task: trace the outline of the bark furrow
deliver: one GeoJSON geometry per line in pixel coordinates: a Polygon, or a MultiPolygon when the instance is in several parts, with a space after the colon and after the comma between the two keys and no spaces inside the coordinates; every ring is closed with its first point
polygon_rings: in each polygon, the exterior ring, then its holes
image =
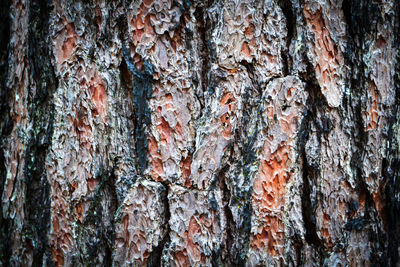
{"type": "Polygon", "coordinates": [[[379,266],[395,266],[399,264],[400,164],[400,3],[395,0],[262,0],[233,1],[142,0],[136,1],[75,0],[71,1],[5,0],[0,3],[0,241],[0,266],[379,266]]]}

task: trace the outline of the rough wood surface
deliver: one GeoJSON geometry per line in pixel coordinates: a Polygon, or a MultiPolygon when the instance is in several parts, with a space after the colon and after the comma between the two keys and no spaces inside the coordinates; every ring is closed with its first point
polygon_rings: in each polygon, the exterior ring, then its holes
{"type": "Polygon", "coordinates": [[[399,266],[400,236],[400,4],[397,0],[210,0],[206,1],[168,0],[107,1],[103,0],[2,0],[0,7],[0,266],[399,266]]]}

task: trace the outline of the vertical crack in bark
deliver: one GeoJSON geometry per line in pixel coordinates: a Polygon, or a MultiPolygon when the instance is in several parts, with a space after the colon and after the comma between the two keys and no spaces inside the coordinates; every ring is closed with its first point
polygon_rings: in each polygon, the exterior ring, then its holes
{"type": "Polygon", "coordinates": [[[235,129],[234,138],[230,147],[229,164],[222,168],[218,176],[221,190],[223,192],[225,205],[224,209],[227,223],[227,231],[225,248],[227,251],[227,259],[232,265],[239,266],[245,266],[247,261],[247,254],[250,247],[250,243],[252,210],[253,179],[255,174],[251,168],[257,161],[257,139],[261,125],[260,114],[262,114],[262,90],[257,80],[255,73],[254,66],[245,61],[238,63],[245,67],[251,83],[249,88],[243,93],[243,112],[239,126],[235,129]],[[238,218],[235,220],[233,216],[233,212],[230,207],[239,209],[237,214],[238,218]],[[235,144],[241,144],[236,148],[240,154],[235,158],[235,144]],[[254,131],[250,133],[251,123],[254,123],[254,131]],[[229,167],[229,165],[235,166],[235,168],[229,167]],[[250,92],[254,90],[253,94],[250,92]]]}
{"type": "Polygon", "coordinates": [[[145,59],[141,58],[143,65],[143,70],[139,70],[133,62],[132,58],[131,58],[129,46],[125,46],[128,42],[125,35],[128,31],[127,18],[122,16],[117,19],[117,24],[119,28],[119,37],[122,43],[122,53],[123,59],[120,67],[121,73],[121,77],[124,77],[124,71],[125,66],[131,75],[132,81],[133,100],[135,111],[135,138],[136,154],[138,166],[137,170],[138,174],[142,174],[148,168],[148,146],[147,129],[151,122],[151,111],[148,102],[152,95],[153,91],[153,65],[145,59]]]}
{"type": "MultiPolygon", "coordinates": [[[[383,159],[382,172],[383,177],[386,177],[386,184],[384,188],[385,199],[386,205],[384,209],[385,215],[387,216],[386,229],[386,233],[388,242],[387,247],[387,257],[383,258],[383,263],[387,266],[393,266],[397,264],[399,260],[399,254],[398,250],[399,244],[398,237],[400,233],[400,198],[399,200],[400,188],[399,182],[400,178],[400,158],[398,137],[396,137],[395,129],[400,127],[400,116],[398,114],[397,118],[393,117],[392,119],[388,140],[388,151],[385,158],[383,159]]],[[[400,114],[399,104],[397,105],[397,113],[400,114]]],[[[400,97],[399,93],[397,91],[397,97],[400,97]]]]}
{"type": "Polygon", "coordinates": [[[317,133],[318,143],[321,144],[321,134],[325,134],[329,131],[329,127],[324,127],[324,124],[317,120],[317,113],[323,114],[328,104],[322,94],[312,66],[310,62],[307,63],[307,72],[302,78],[307,90],[309,94],[306,105],[307,107],[304,117],[299,128],[299,132],[298,136],[297,145],[302,164],[303,186],[301,200],[302,213],[305,229],[305,241],[314,248],[318,256],[320,265],[323,265],[323,263],[325,252],[325,247],[317,232],[316,217],[316,207],[317,203],[313,203],[311,196],[312,192],[312,187],[316,185],[317,180],[319,176],[319,166],[313,166],[307,161],[306,150],[306,143],[310,137],[311,125],[313,124],[317,129],[317,133]]]}
{"type": "Polygon", "coordinates": [[[198,45],[199,55],[201,59],[201,65],[200,80],[199,82],[197,76],[194,80],[201,83],[202,90],[196,94],[201,106],[199,117],[201,117],[204,109],[204,92],[205,94],[209,85],[208,73],[210,68],[210,50],[211,44],[208,37],[208,27],[210,26],[205,13],[204,12],[205,7],[200,6],[196,6],[195,16],[197,24],[197,29],[200,39],[198,45]]]}
{"type": "MultiPolygon", "coordinates": [[[[366,212],[364,216],[356,219],[348,219],[344,229],[350,231],[363,228],[366,225],[373,223],[379,225],[379,217],[372,194],[370,192],[363,176],[363,167],[362,163],[365,156],[365,146],[368,140],[367,133],[363,124],[363,103],[362,99],[366,94],[366,85],[369,81],[364,72],[368,68],[368,64],[364,59],[366,51],[365,45],[368,41],[369,36],[376,31],[378,22],[384,20],[379,15],[379,5],[370,0],[361,2],[354,0],[344,0],[342,6],[348,34],[348,44],[345,56],[346,65],[352,67],[349,71],[349,85],[352,93],[348,96],[344,95],[343,104],[354,119],[354,125],[352,133],[353,146],[355,150],[352,155],[350,166],[357,183],[357,189],[360,194],[364,193],[366,197],[366,212]]],[[[370,262],[374,265],[390,266],[396,264],[398,257],[397,229],[391,233],[380,227],[376,228],[370,227],[368,231],[371,244],[370,262]]],[[[394,174],[385,173],[388,169],[386,165],[388,163],[384,157],[382,164],[382,176],[387,178],[389,182],[385,188],[386,193],[396,187],[389,186],[390,181],[394,174]]],[[[385,216],[381,219],[384,225],[388,225],[387,216],[390,212],[386,206],[384,212],[385,216]]],[[[385,195],[387,203],[390,203],[389,196],[385,195]]],[[[389,157],[390,152],[389,151],[387,157],[389,157]]]]}
{"type": "MultiPolygon", "coordinates": [[[[0,200],[1,202],[6,178],[5,151],[5,143],[10,133],[11,133],[13,124],[10,115],[10,109],[9,105],[10,91],[7,85],[8,63],[9,52],[10,32],[10,19],[9,15],[10,5],[10,0],[0,1],[0,32],[3,34],[0,34],[0,118],[1,116],[0,123],[0,200]]],[[[9,230],[11,226],[11,219],[5,218],[2,210],[0,210],[0,240],[2,240],[0,243],[0,265],[7,266],[12,253],[11,248],[10,232],[9,230]]]]}
{"type": "Polygon", "coordinates": [[[136,147],[139,169],[140,173],[143,173],[146,169],[148,165],[148,160],[147,156],[148,148],[148,140],[146,132],[147,127],[151,124],[150,109],[147,101],[151,98],[153,89],[153,66],[143,58],[144,71],[139,71],[135,66],[130,57],[128,48],[123,46],[122,50],[126,65],[133,78],[133,99],[136,111],[137,121],[135,132],[136,136],[136,147]]]}
{"type": "Polygon", "coordinates": [[[27,220],[24,224],[23,235],[24,233],[28,253],[33,253],[33,265],[51,264],[51,254],[48,236],[50,225],[50,187],[45,168],[45,160],[51,141],[53,131],[54,113],[53,95],[57,87],[57,80],[51,58],[51,52],[46,39],[48,35],[49,24],[48,19],[50,15],[50,7],[48,1],[38,1],[34,0],[30,3],[29,22],[30,27],[28,40],[29,67],[34,83],[32,87],[36,88],[35,94],[28,97],[28,109],[33,126],[25,155],[26,162],[24,172],[25,176],[26,188],[25,212],[27,220]]]}
{"type": "MultiPolygon", "coordinates": [[[[226,223],[226,241],[221,250],[225,250],[228,256],[222,260],[227,263],[232,263],[231,261],[233,257],[229,253],[234,243],[234,231],[233,227],[234,223],[233,215],[231,210],[229,207],[230,199],[232,198],[232,194],[227,184],[226,173],[229,169],[229,165],[225,165],[219,172],[218,177],[219,187],[221,188],[224,207],[224,212],[226,223]]],[[[213,265],[219,266],[220,260],[220,255],[216,255],[214,252],[213,257],[213,265]]],[[[228,161],[230,161],[233,152],[231,148],[230,152],[230,156],[228,161]]]]}
{"type": "Polygon", "coordinates": [[[292,72],[293,61],[290,54],[289,53],[289,48],[293,38],[296,36],[296,14],[291,2],[291,0],[281,0],[277,1],[277,3],[280,7],[286,19],[287,34],[286,39],[286,47],[282,47],[281,51],[281,55],[283,60],[283,75],[285,76],[290,75],[288,74],[292,72]]]}
{"type": "MultiPolygon", "coordinates": [[[[367,246],[371,265],[395,266],[399,261],[400,208],[400,135],[400,59],[398,54],[395,72],[396,100],[393,106],[385,106],[381,116],[389,123],[376,136],[387,139],[380,177],[372,177],[382,185],[377,191],[382,194],[377,204],[372,190],[373,185],[366,181],[364,175],[365,161],[371,154],[369,145],[372,139],[370,133],[365,127],[365,105],[369,96],[366,87],[371,78],[366,75],[373,66],[367,60],[379,35],[379,27],[387,25],[382,20],[394,13],[396,24],[394,34],[395,44],[382,48],[392,53],[398,53],[400,37],[399,26],[400,2],[393,0],[380,3],[374,0],[343,0],[342,8],[348,28],[349,41],[345,55],[346,65],[351,67],[346,74],[349,94],[344,94],[342,104],[336,109],[330,109],[319,87],[312,64],[308,62],[307,73],[301,73],[309,95],[306,105],[308,109],[301,123],[297,141],[297,155],[302,165],[303,179],[300,204],[305,228],[305,241],[298,235],[288,237],[291,245],[284,244],[286,250],[296,250],[297,264],[305,264],[309,258],[308,251],[316,255],[315,264],[322,265],[336,256],[342,241],[358,240],[359,235],[353,232],[368,227],[359,234],[368,235],[367,246]],[[323,169],[307,150],[312,134],[317,140],[313,145],[329,149],[342,144],[321,144],[324,139],[330,141],[328,134],[334,126],[349,134],[351,150],[350,168],[356,185],[348,185],[351,194],[366,196],[364,213],[354,219],[350,214],[359,209],[357,201],[350,199],[348,203],[348,211],[333,207],[334,211],[344,216],[343,225],[337,226],[339,233],[345,236],[331,248],[323,235],[317,216],[328,195],[337,189],[321,187],[323,169]],[[332,121],[337,111],[340,118],[353,121],[350,126],[342,126],[332,121]],[[382,12],[381,6],[392,3],[396,11],[382,12]]],[[[16,203],[24,204],[24,209],[18,212],[25,215],[22,230],[14,241],[10,231],[13,227],[11,211],[0,215],[0,265],[8,266],[14,252],[10,248],[20,246],[33,261],[32,265],[53,265],[48,236],[50,228],[51,189],[46,172],[45,163],[53,135],[54,105],[53,93],[57,87],[57,81],[52,64],[52,49],[47,42],[51,0],[30,0],[28,10],[29,20],[28,53],[27,58],[29,83],[26,84],[27,96],[28,124],[32,129],[26,141],[24,174],[26,191],[16,203]]],[[[245,266],[247,262],[251,226],[254,165],[258,164],[257,151],[262,132],[261,121],[264,85],[260,86],[254,66],[260,62],[241,61],[239,71],[247,71],[249,79],[243,94],[237,98],[241,105],[235,132],[230,131],[232,141],[222,162],[227,162],[219,171],[210,189],[212,210],[216,204],[214,191],[222,192],[223,207],[214,219],[222,221],[219,215],[224,216],[227,225],[225,242],[220,248],[210,251],[213,265],[245,266]]],[[[77,244],[82,252],[69,263],[112,265],[112,249],[115,245],[114,214],[118,205],[113,172],[101,168],[97,175],[100,182],[95,191],[86,196],[84,201],[87,215],[83,221],[77,220],[76,232],[69,232],[73,245],[77,244]]],[[[185,27],[189,12],[180,17],[179,32],[185,31],[188,55],[194,63],[193,79],[195,91],[190,97],[197,97],[201,106],[200,111],[195,116],[204,117],[210,108],[205,105],[205,94],[213,94],[221,78],[216,71],[210,70],[217,61],[215,45],[219,40],[211,36],[214,21],[209,8],[213,1],[195,3],[196,26],[193,33],[185,27]],[[198,47],[190,47],[194,42],[198,47]]],[[[153,91],[153,66],[142,57],[144,71],[134,63],[128,47],[122,46],[123,57],[120,69],[123,84],[131,90],[134,107],[134,135],[138,174],[144,176],[148,165],[148,139],[151,111],[148,103],[153,91]]],[[[7,85],[9,63],[13,66],[16,55],[9,55],[10,29],[10,0],[0,2],[0,111],[0,195],[3,194],[5,179],[8,169],[17,167],[14,175],[21,176],[19,157],[7,167],[4,162],[11,151],[6,151],[5,144],[13,128],[14,122],[10,115],[10,89],[7,85]]],[[[289,54],[289,47],[297,36],[296,29],[304,1],[286,0],[273,0],[279,5],[286,20],[287,32],[286,43],[280,52],[283,63],[283,77],[295,72],[294,55],[289,54]]],[[[165,220],[161,236],[154,242],[146,266],[160,266],[168,262],[163,257],[166,248],[171,255],[174,249],[169,247],[171,226],[169,222],[171,218],[168,195],[172,185],[162,181],[165,190],[161,191],[165,220]]],[[[109,13],[100,30],[93,22],[88,2],[84,1],[84,10],[75,9],[90,23],[84,31],[98,33],[97,46],[111,45],[112,17],[109,13]]],[[[324,10],[330,29],[337,30],[335,23],[342,23],[341,18],[336,22],[329,8],[324,10]]],[[[126,13],[120,16],[123,22],[117,22],[122,34],[128,33],[126,13]]],[[[174,0],[168,5],[179,6],[182,12],[193,3],[184,0],[182,5],[174,0]]],[[[153,21],[135,21],[144,32],[153,21]]],[[[205,237],[205,243],[215,241],[214,233],[205,237]]],[[[101,15],[110,10],[98,6],[101,15]]],[[[75,203],[68,203],[65,210],[73,209],[75,203]]],[[[340,250],[339,257],[349,255],[340,250]]],[[[144,1],[143,6],[148,7],[150,1],[144,1]]],[[[339,174],[331,179],[343,179],[339,174]]],[[[127,44],[128,40],[121,38],[123,44],[127,44]]],[[[94,55],[94,46],[89,54],[94,55]]],[[[392,73],[383,71],[383,76],[392,73]]],[[[349,244],[345,249],[353,249],[349,244]]]]}
{"type": "Polygon", "coordinates": [[[149,267],[157,267],[162,266],[162,261],[163,251],[170,241],[170,233],[171,231],[169,222],[171,217],[169,203],[168,196],[169,192],[169,188],[167,183],[166,182],[162,182],[163,185],[165,189],[164,203],[165,217],[165,223],[166,229],[165,234],[163,238],[159,243],[157,247],[153,248],[153,249],[148,258],[146,266],[149,267]]]}
{"type": "MultiPolygon", "coordinates": [[[[395,102],[389,122],[388,145],[388,150],[382,164],[382,175],[386,180],[386,184],[384,188],[385,200],[385,213],[387,216],[387,227],[386,231],[388,243],[387,246],[387,262],[385,262],[386,266],[393,266],[399,263],[399,251],[398,249],[400,244],[398,238],[400,234],[400,168],[400,115],[400,54],[397,53],[396,57],[395,74],[395,88],[396,92],[395,97],[395,102]]],[[[394,43],[396,48],[399,52],[400,46],[400,18],[398,15],[395,20],[394,43]]],[[[395,5],[395,14],[400,14],[400,2],[397,1],[395,5]]]]}
{"type": "Polygon", "coordinates": [[[322,253],[323,244],[318,236],[316,227],[315,208],[316,203],[312,203],[310,195],[311,195],[311,188],[313,185],[313,180],[315,180],[315,174],[317,166],[309,166],[306,155],[305,145],[309,137],[310,125],[310,119],[312,116],[312,111],[307,110],[300,127],[299,133],[298,146],[299,153],[299,158],[301,158],[302,166],[303,183],[301,200],[302,214],[303,219],[305,228],[305,241],[310,245],[314,247],[320,256],[322,253]]]}
{"type": "Polygon", "coordinates": [[[105,266],[112,266],[112,250],[114,245],[115,235],[114,215],[117,208],[117,197],[116,193],[114,171],[105,171],[103,166],[101,166],[97,175],[96,180],[100,181],[93,195],[88,200],[89,204],[89,208],[86,214],[84,221],[81,223],[77,220],[79,234],[78,237],[83,239],[78,244],[83,244],[83,246],[78,249],[84,253],[81,253],[80,263],[84,266],[102,264],[105,266]]]}

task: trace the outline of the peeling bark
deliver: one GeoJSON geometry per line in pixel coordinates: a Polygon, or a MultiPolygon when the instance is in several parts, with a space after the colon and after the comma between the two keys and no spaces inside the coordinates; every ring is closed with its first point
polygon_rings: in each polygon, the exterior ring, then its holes
{"type": "Polygon", "coordinates": [[[1,205],[0,228],[0,266],[332,266],[394,266],[399,264],[399,246],[400,104],[399,68],[400,5],[399,1],[351,0],[177,1],[167,0],[119,1],[63,1],[11,0],[0,3],[0,187],[1,205]]]}

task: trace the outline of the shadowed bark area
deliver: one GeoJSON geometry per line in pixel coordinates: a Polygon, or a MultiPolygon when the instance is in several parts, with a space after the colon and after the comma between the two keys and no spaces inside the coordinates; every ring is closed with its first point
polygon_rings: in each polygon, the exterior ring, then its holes
{"type": "Polygon", "coordinates": [[[102,1],[7,0],[0,3],[0,190],[1,201],[0,232],[0,266],[337,266],[394,266],[399,264],[400,164],[400,5],[399,1],[351,0],[245,0],[182,1],[178,0],[102,1]]]}
{"type": "MultiPolygon", "coordinates": [[[[8,44],[10,41],[10,20],[9,16],[10,8],[10,1],[2,1],[0,11],[1,9],[0,19],[1,17],[0,29],[2,33],[0,37],[0,49],[1,53],[0,64],[0,84],[1,88],[0,93],[0,115],[2,119],[0,121],[0,133],[1,139],[0,143],[1,147],[0,154],[0,192],[2,196],[6,177],[7,169],[5,163],[5,146],[4,137],[11,133],[12,123],[9,112],[10,109],[8,104],[10,95],[7,85],[8,61],[8,44]]],[[[9,244],[11,242],[9,229],[10,227],[10,220],[4,216],[0,216],[0,239],[4,241],[0,246],[0,257],[3,264],[10,260],[11,252],[9,244]]]]}

